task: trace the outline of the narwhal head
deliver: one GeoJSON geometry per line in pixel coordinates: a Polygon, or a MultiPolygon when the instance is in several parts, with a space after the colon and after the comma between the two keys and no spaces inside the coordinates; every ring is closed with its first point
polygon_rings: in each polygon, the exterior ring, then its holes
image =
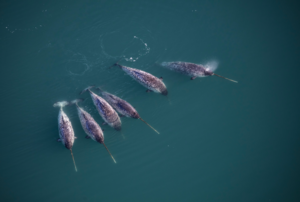
{"type": "Polygon", "coordinates": [[[169,90],[165,89],[160,93],[163,95],[167,96],[168,95],[168,91],[169,90]]]}
{"type": "Polygon", "coordinates": [[[95,136],[95,140],[101,144],[104,142],[104,136],[102,135],[98,136],[95,136]]]}
{"type": "Polygon", "coordinates": [[[120,131],[121,129],[121,122],[114,124],[113,127],[115,130],[120,131]]]}
{"type": "Polygon", "coordinates": [[[213,72],[208,69],[205,69],[204,71],[204,75],[207,76],[212,76],[213,74],[213,72]]]}
{"type": "Polygon", "coordinates": [[[204,67],[204,75],[207,76],[211,76],[215,73],[212,73],[217,69],[218,65],[218,62],[216,61],[210,61],[212,62],[208,62],[204,67]]]}
{"type": "Polygon", "coordinates": [[[64,144],[67,149],[71,150],[73,146],[73,144],[71,140],[67,140],[66,138],[65,143],[66,144],[64,144]]]}
{"type": "Polygon", "coordinates": [[[139,115],[138,112],[134,111],[131,116],[131,117],[137,119],[141,117],[139,115]]]}

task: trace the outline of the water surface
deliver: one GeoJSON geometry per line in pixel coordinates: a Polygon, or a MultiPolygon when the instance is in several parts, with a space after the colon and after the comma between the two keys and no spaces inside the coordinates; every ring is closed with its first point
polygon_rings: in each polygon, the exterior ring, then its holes
{"type": "Polygon", "coordinates": [[[293,2],[265,1],[237,2],[201,1],[75,1],[41,2],[7,1],[1,3],[0,11],[1,79],[2,92],[1,107],[2,139],[0,143],[0,191],[1,201],[242,201],[299,201],[299,94],[299,47],[298,4],[293,2]],[[96,85],[130,102],[138,111],[141,117],[157,129],[161,135],[157,134],[139,120],[122,118],[124,140],[120,133],[107,126],[103,126],[106,144],[118,163],[114,163],[103,146],[91,140],[87,140],[78,119],[75,107],[69,106],[64,109],[71,121],[77,137],[73,149],[78,171],[74,170],[70,152],[56,141],[58,137],[57,121],[58,109],[53,107],[54,102],[82,97],[87,99],[80,105],[92,115],[99,124],[103,122],[94,107],[88,94],[79,95],[80,91],[90,85],[96,85]],[[236,84],[216,77],[201,78],[191,81],[189,77],[162,68],[158,64],[165,61],[185,61],[202,64],[212,61],[220,62],[216,73],[240,81],[236,84]],[[146,93],[146,89],[133,80],[117,67],[108,68],[121,58],[121,64],[146,71],[158,77],[162,76],[169,91],[168,98],[154,93],[146,93]]]}

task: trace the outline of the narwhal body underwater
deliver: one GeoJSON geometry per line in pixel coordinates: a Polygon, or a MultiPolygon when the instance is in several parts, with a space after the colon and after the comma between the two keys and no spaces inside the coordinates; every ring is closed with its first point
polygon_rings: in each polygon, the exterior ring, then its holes
{"type": "Polygon", "coordinates": [[[75,168],[76,172],[77,170],[77,169],[72,151],[72,148],[74,143],[75,137],[73,128],[71,123],[68,117],[64,112],[62,108],[70,103],[63,101],[61,102],[58,102],[53,105],[55,107],[60,107],[60,109],[58,117],[58,126],[60,139],[59,137],[58,141],[61,141],[64,146],[68,149],[70,150],[75,168]]]}
{"type": "Polygon", "coordinates": [[[82,101],[82,99],[77,99],[73,101],[72,100],[72,104],[76,104],[77,109],[79,118],[82,126],[84,130],[87,135],[86,137],[87,139],[91,138],[91,139],[104,145],[104,146],[112,158],[115,163],[116,163],[115,159],[114,158],[106,146],[104,142],[104,136],[103,132],[101,128],[89,113],[84,110],[78,106],[78,102],[82,101]]]}
{"type": "Polygon", "coordinates": [[[145,123],[150,127],[157,133],[159,134],[160,133],[156,130],[154,128],[141,118],[136,109],[130,104],[126,101],[114,95],[102,90],[101,88],[97,88],[101,91],[102,96],[117,112],[123,116],[125,116],[130,118],[139,119],[145,123]]]}
{"type": "Polygon", "coordinates": [[[148,89],[147,91],[149,90],[154,92],[164,94],[162,95],[167,95],[168,93],[167,89],[165,85],[162,80],[162,76],[161,78],[158,78],[151,74],[141,70],[136,69],[121,65],[117,63],[112,66],[118,66],[130,76],[142,85],[148,89]]]}
{"type": "Polygon", "coordinates": [[[95,86],[90,86],[82,91],[81,94],[86,91],[89,91],[90,94],[94,104],[96,107],[100,115],[105,122],[116,130],[119,131],[121,130],[121,122],[120,118],[117,113],[109,103],[108,103],[102,98],[89,89],[95,86]]]}
{"type": "Polygon", "coordinates": [[[209,63],[206,65],[197,64],[186,62],[182,62],[178,61],[180,62],[165,62],[161,63],[162,66],[174,71],[187,75],[191,77],[191,80],[193,80],[197,77],[201,77],[212,76],[214,75],[237,83],[237,81],[229,79],[225,77],[215,74],[214,71],[215,71],[217,67],[217,63],[215,62],[209,63]]]}

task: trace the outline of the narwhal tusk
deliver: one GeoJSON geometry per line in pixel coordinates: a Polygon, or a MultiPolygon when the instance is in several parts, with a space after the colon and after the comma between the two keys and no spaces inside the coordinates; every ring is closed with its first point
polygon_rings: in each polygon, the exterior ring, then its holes
{"type": "Polygon", "coordinates": [[[214,73],[212,75],[218,76],[218,77],[226,79],[233,82],[238,83],[238,81],[233,80],[219,75],[214,73]]]}
{"type": "Polygon", "coordinates": [[[70,149],[73,161],[75,168],[76,173],[77,172],[77,168],[76,165],[73,154],[71,149],[70,149]]]}
{"type": "Polygon", "coordinates": [[[102,143],[108,152],[115,163],[118,163],[116,161],[108,149],[104,143],[103,141],[102,143]]]}
{"type": "Polygon", "coordinates": [[[161,134],[149,124],[141,118],[139,116],[139,119],[149,126],[151,128],[152,128],[156,133],[161,134]]]}

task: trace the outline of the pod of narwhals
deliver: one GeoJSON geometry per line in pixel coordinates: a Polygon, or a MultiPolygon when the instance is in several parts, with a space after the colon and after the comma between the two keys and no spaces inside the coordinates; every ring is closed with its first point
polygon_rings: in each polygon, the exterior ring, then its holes
{"type": "MultiPolygon", "coordinates": [[[[59,134],[60,138],[58,139],[66,148],[70,150],[75,168],[77,170],[72,150],[75,138],[71,122],[63,110],[63,107],[67,105],[74,104],[77,109],[79,118],[87,139],[91,139],[104,145],[104,146],[115,163],[116,161],[104,143],[104,135],[101,128],[89,113],[80,108],[78,104],[83,99],[76,99],[76,100],[69,102],[64,101],[55,103],[53,107],[60,107],[60,111],[58,116],[59,134]]],[[[135,108],[127,102],[116,96],[97,88],[103,97],[101,97],[91,90],[95,86],[90,86],[82,91],[81,93],[88,91],[93,101],[93,102],[104,122],[119,132],[121,129],[121,123],[120,116],[130,117],[135,119],[139,119],[145,123],[157,133],[159,134],[159,132],[141,118],[135,108]]],[[[185,62],[164,62],[160,64],[162,66],[180,73],[190,76],[193,81],[196,77],[217,76],[237,83],[238,82],[216,74],[214,72],[216,68],[216,64],[201,65],[185,62]]],[[[118,66],[130,76],[142,85],[147,88],[147,92],[151,91],[152,92],[160,93],[167,96],[168,92],[166,86],[162,81],[162,77],[158,78],[151,74],[144,71],[124,66],[117,63],[112,66],[118,66]]]]}

